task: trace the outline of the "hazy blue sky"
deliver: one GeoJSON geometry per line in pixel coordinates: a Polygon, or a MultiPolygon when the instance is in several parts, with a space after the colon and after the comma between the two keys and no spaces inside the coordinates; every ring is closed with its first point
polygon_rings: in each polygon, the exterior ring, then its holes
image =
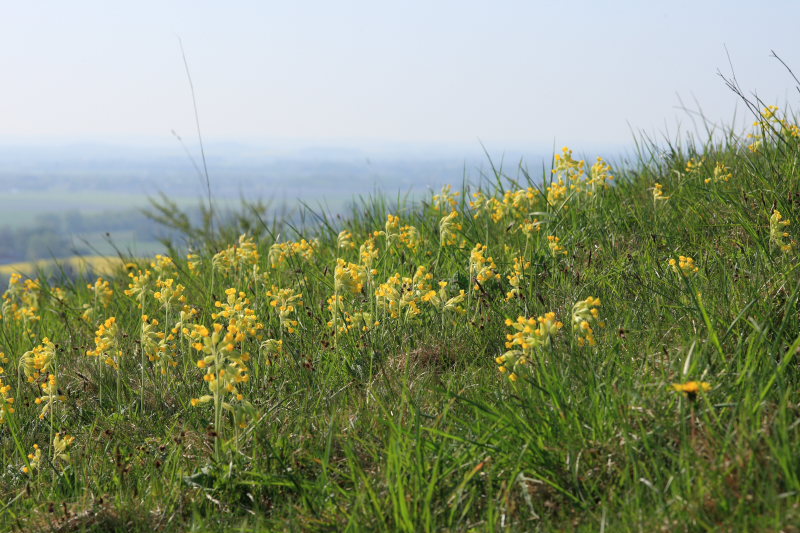
{"type": "Polygon", "coordinates": [[[769,54],[772,47],[800,73],[800,2],[688,1],[541,2],[503,1],[215,1],[140,0],[133,2],[38,0],[3,3],[0,13],[0,139],[6,143],[57,139],[168,142],[172,128],[188,138],[194,131],[190,97],[176,36],[181,35],[193,75],[204,133],[208,138],[256,142],[280,139],[327,141],[339,144],[400,141],[474,143],[479,138],[492,145],[622,143],[631,140],[630,128],[659,132],[689,119],[677,109],[679,94],[688,104],[696,97],[710,118],[730,123],[736,101],[715,72],[729,70],[724,45],[728,50],[742,86],[773,102],[798,102],[790,77],[769,54]]]}

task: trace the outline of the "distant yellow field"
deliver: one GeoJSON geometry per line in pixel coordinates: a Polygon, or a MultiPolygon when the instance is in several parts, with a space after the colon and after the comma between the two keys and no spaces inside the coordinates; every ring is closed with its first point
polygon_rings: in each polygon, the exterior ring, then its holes
{"type": "Polygon", "coordinates": [[[124,263],[120,258],[112,256],[74,256],[67,258],[63,258],[55,260],[41,260],[30,262],[22,262],[0,265],[0,275],[9,276],[15,272],[27,275],[33,274],[40,270],[45,272],[56,271],[61,267],[65,268],[74,272],[85,273],[90,270],[99,275],[109,276],[122,267],[124,263]]]}

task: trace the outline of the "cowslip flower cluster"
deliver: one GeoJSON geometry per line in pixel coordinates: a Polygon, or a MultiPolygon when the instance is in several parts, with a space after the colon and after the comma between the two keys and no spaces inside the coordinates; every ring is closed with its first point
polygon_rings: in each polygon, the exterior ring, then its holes
{"type": "Polygon", "coordinates": [[[733,176],[729,168],[727,167],[721,162],[717,162],[713,171],[713,176],[705,179],[704,183],[708,184],[711,183],[728,182],[733,176]]]}
{"type": "Polygon", "coordinates": [[[699,268],[692,257],[684,256],[680,255],[677,260],[672,257],[669,261],[669,265],[676,274],[682,274],[687,277],[695,275],[699,272],[699,268]]]}
{"type": "Polygon", "coordinates": [[[137,273],[129,272],[129,277],[131,280],[129,283],[129,288],[124,291],[125,295],[134,297],[138,303],[138,307],[141,309],[146,298],[152,287],[153,282],[152,277],[152,271],[148,269],[143,271],[138,269],[137,273]]]}
{"type": "Polygon", "coordinates": [[[268,261],[272,269],[276,269],[287,262],[290,258],[297,257],[305,261],[310,261],[313,257],[316,249],[319,243],[317,239],[308,240],[303,239],[295,242],[291,241],[273,244],[270,248],[268,255],[268,261]]]}
{"type": "Polygon", "coordinates": [[[665,195],[663,189],[663,185],[659,183],[655,183],[652,189],[653,199],[655,203],[668,200],[671,197],[665,195]]]}
{"type": "Polygon", "coordinates": [[[459,215],[457,211],[453,210],[447,215],[441,219],[439,224],[440,234],[440,246],[451,246],[457,243],[458,232],[462,230],[462,224],[456,220],[459,215]]]}
{"type": "Polygon", "coordinates": [[[75,437],[68,434],[62,436],[60,432],[57,432],[54,437],[53,442],[53,460],[56,466],[60,463],[70,463],[70,456],[67,450],[75,442],[75,437]]]}
{"type": "Polygon", "coordinates": [[[474,290],[480,290],[483,285],[493,279],[499,278],[496,265],[492,257],[486,257],[487,247],[478,242],[470,253],[469,268],[470,277],[475,281],[474,290]]]}
{"type": "Polygon", "coordinates": [[[522,285],[524,278],[524,272],[531,268],[531,263],[523,257],[514,257],[513,262],[512,271],[507,275],[507,279],[512,288],[506,294],[506,301],[510,301],[515,298],[520,298],[523,296],[522,291],[522,285]]]}
{"type": "Polygon", "coordinates": [[[30,323],[42,320],[39,314],[40,285],[38,279],[27,279],[23,281],[21,275],[17,273],[12,273],[9,282],[8,289],[3,293],[2,313],[3,317],[17,321],[24,322],[26,329],[30,323]]]}
{"type": "Polygon", "coordinates": [[[109,282],[100,277],[93,283],[87,285],[93,296],[94,305],[87,303],[83,305],[84,311],[82,315],[82,319],[88,322],[92,322],[98,305],[105,309],[110,305],[114,292],[109,282]]]}
{"type": "MultiPolygon", "coordinates": [[[[0,367],[0,426],[5,422],[8,414],[12,414],[16,411],[13,406],[15,400],[11,393],[12,387],[4,382],[3,377],[5,370],[1,365],[0,367]]],[[[7,363],[8,359],[4,353],[0,352],[0,363],[7,363]]]]}
{"type": "Polygon", "coordinates": [[[177,366],[176,354],[171,350],[169,343],[175,341],[174,332],[168,335],[164,332],[159,330],[159,321],[146,315],[142,315],[141,320],[142,324],[141,339],[142,348],[149,361],[156,363],[160,368],[161,375],[166,374],[169,368],[173,368],[177,366]]]}
{"type": "Polygon", "coordinates": [[[366,270],[364,266],[348,262],[338,257],[336,266],[334,270],[334,291],[336,295],[349,294],[355,295],[360,294],[363,290],[366,278],[366,270]]]}
{"type": "Polygon", "coordinates": [[[257,264],[260,257],[256,243],[252,237],[243,234],[239,236],[237,243],[231,245],[217,253],[212,258],[212,267],[224,274],[232,274],[236,275],[249,271],[257,272],[257,264]]]}
{"type": "Polygon", "coordinates": [[[786,227],[790,225],[790,220],[784,218],[780,211],[775,209],[769,219],[769,235],[770,243],[779,249],[783,252],[789,252],[798,245],[791,237],[790,233],[786,231],[786,227]]]}
{"type": "Polygon", "coordinates": [[[289,288],[278,289],[274,284],[266,294],[270,299],[270,305],[277,311],[281,327],[291,334],[295,332],[295,329],[299,323],[295,316],[296,306],[303,306],[302,295],[289,288]]]}
{"type": "Polygon", "coordinates": [[[21,471],[26,474],[30,474],[34,471],[37,470],[40,465],[42,456],[42,452],[38,444],[34,444],[33,447],[34,451],[27,456],[28,460],[28,465],[22,467],[21,471]]]}
{"type": "Polygon", "coordinates": [[[109,317],[104,323],[99,326],[95,333],[95,349],[86,351],[86,355],[102,358],[105,363],[115,369],[119,370],[119,361],[122,357],[123,353],[118,344],[118,338],[119,332],[115,317],[109,317]]]}
{"type": "Polygon", "coordinates": [[[352,233],[348,230],[343,230],[338,233],[337,240],[337,248],[345,250],[354,249],[356,245],[353,241],[353,237],[352,233]]]}
{"type": "Polygon", "coordinates": [[[433,205],[433,209],[438,212],[441,212],[447,209],[452,209],[457,205],[460,192],[452,192],[452,185],[444,185],[439,194],[433,195],[432,199],[433,205]]]}
{"type": "Polygon", "coordinates": [[[39,416],[40,419],[44,419],[48,412],[50,412],[56,402],[66,402],[66,396],[59,394],[57,383],[57,377],[53,374],[49,374],[44,382],[40,384],[42,396],[35,398],[35,403],[42,406],[39,416]]]}
{"type": "Polygon", "coordinates": [[[444,281],[439,281],[439,291],[431,289],[422,295],[422,301],[432,305],[444,312],[453,312],[461,314],[466,312],[462,304],[466,298],[466,293],[462,288],[457,295],[450,297],[447,290],[448,282],[444,281]]]}
{"type": "Polygon", "coordinates": [[[568,255],[568,251],[560,244],[560,238],[556,236],[550,235],[547,237],[548,243],[548,247],[551,254],[554,258],[560,255],[568,255]]]}
{"type": "Polygon", "coordinates": [[[156,282],[156,290],[153,295],[156,300],[160,302],[161,306],[168,310],[174,306],[180,304],[184,304],[187,300],[185,294],[185,288],[181,283],[175,284],[174,278],[168,278],[163,280],[159,278],[156,282]]]}
{"type": "Polygon", "coordinates": [[[572,307],[572,329],[576,336],[579,346],[595,346],[597,343],[594,334],[593,325],[601,327],[604,327],[604,323],[599,320],[599,309],[601,302],[599,298],[590,296],[584,300],[579,301],[572,307]]]}
{"type": "Polygon", "coordinates": [[[194,325],[190,335],[194,341],[193,346],[202,356],[197,362],[197,367],[206,371],[203,377],[210,393],[191,400],[192,406],[199,406],[211,402],[215,405],[215,428],[218,432],[222,430],[222,416],[223,410],[231,414],[237,427],[244,429],[255,411],[252,405],[246,401],[238,386],[249,381],[249,370],[246,363],[250,358],[250,354],[237,348],[245,339],[245,333],[231,323],[227,327],[216,321],[210,329],[202,325],[194,325]]]}
{"type": "Polygon", "coordinates": [[[779,107],[772,105],[764,108],[761,113],[761,120],[754,122],[754,126],[759,128],[759,132],[752,134],[746,136],[754,140],[748,147],[751,152],[758,152],[762,145],[764,140],[767,135],[776,135],[784,139],[800,139],[800,126],[791,123],[787,120],[778,116],[779,107]]]}
{"type": "Polygon", "coordinates": [[[411,225],[405,225],[400,227],[398,239],[404,246],[412,252],[416,253],[422,243],[422,238],[417,228],[411,225]]]}
{"type": "Polygon", "coordinates": [[[508,372],[510,381],[517,381],[519,372],[530,360],[533,355],[534,350],[550,346],[553,338],[557,335],[564,324],[557,320],[555,313],[549,312],[542,316],[526,318],[520,315],[516,320],[506,319],[506,325],[512,327],[515,332],[506,335],[507,340],[505,344],[508,351],[494,359],[499,366],[498,370],[502,373],[508,372]]]}
{"type": "Polygon", "coordinates": [[[610,165],[603,160],[602,157],[598,157],[596,163],[591,168],[590,177],[587,182],[587,195],[592,196],[596,194],[598,190],[606,189],[609,188],[609,181],[613,181],[614,177],[611,173],[612,170],[610,165]]]}
{"type": "Polygon", "coordinates": [[[51,371],[55,356],[55,345],[46,336],[40,345],[35,346],[32,350],[25,352],[21,358],[19,363],[28,381],[32,383],[39,380],[43,376],[47,375],[51,371]]]}

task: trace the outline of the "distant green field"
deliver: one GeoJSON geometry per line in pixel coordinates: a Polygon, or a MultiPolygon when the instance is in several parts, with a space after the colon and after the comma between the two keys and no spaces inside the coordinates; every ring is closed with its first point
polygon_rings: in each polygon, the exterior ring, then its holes
{"type": "MultiPolygon", "coordinates": [[[[2,209],[0,209],[0,226],[22,227],[30,225],[43,215],[64,213],[72,211],[77,211],[83,214],[95,214],[106,212],[143,208],[149,206],[148,195],[142,194],[65,190],[52,189],[43,191],[30,191],[8,192],[3,193],[2,209]]],[[[172,198],[180,207],[189,207],[197,204],[198,198],[172,198]]]]}

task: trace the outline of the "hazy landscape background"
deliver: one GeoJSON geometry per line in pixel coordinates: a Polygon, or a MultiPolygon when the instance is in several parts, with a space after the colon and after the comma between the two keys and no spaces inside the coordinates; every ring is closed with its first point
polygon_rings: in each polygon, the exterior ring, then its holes
{"type": "MultiPolygon", "coordinates": [[[[152,254],[164,249],[158,240],[169,233],[142,213],[161,192],[189,212],[197,212],[198,203],[206,201],[206,186],[199,156],[188,156],[177,139],[173,147],[133,146],[86,144],[0,146],[0,186],[4,199],[0,217],[0,264],[70,256],[115,254],[119,250],[135,255],[152,254]]],[[[298,208],[299,200],[316,209],[339,213],[361,195],[380,193],[393,197],[408,195],[417,198],[448,183],[460,188],[463,179],[476,183],[492,174],[492,164],[503,167],[504,172],[516,176],[522,163],[533,177],[549,171],[552,147],[539,146],[529,150],[513,150],[486,154],[477,140],[473,146],[387,145],[356,149],[323,144],[277,143],[267,147],[237,143],[212,143],[205,147],[214,204],[221,212],[239,207],[241,199],[264,201],[271,211],[290,214],[298,208]]],[[[606,154],[618,147],[608,146],[595,149],[606,154]]]]}

